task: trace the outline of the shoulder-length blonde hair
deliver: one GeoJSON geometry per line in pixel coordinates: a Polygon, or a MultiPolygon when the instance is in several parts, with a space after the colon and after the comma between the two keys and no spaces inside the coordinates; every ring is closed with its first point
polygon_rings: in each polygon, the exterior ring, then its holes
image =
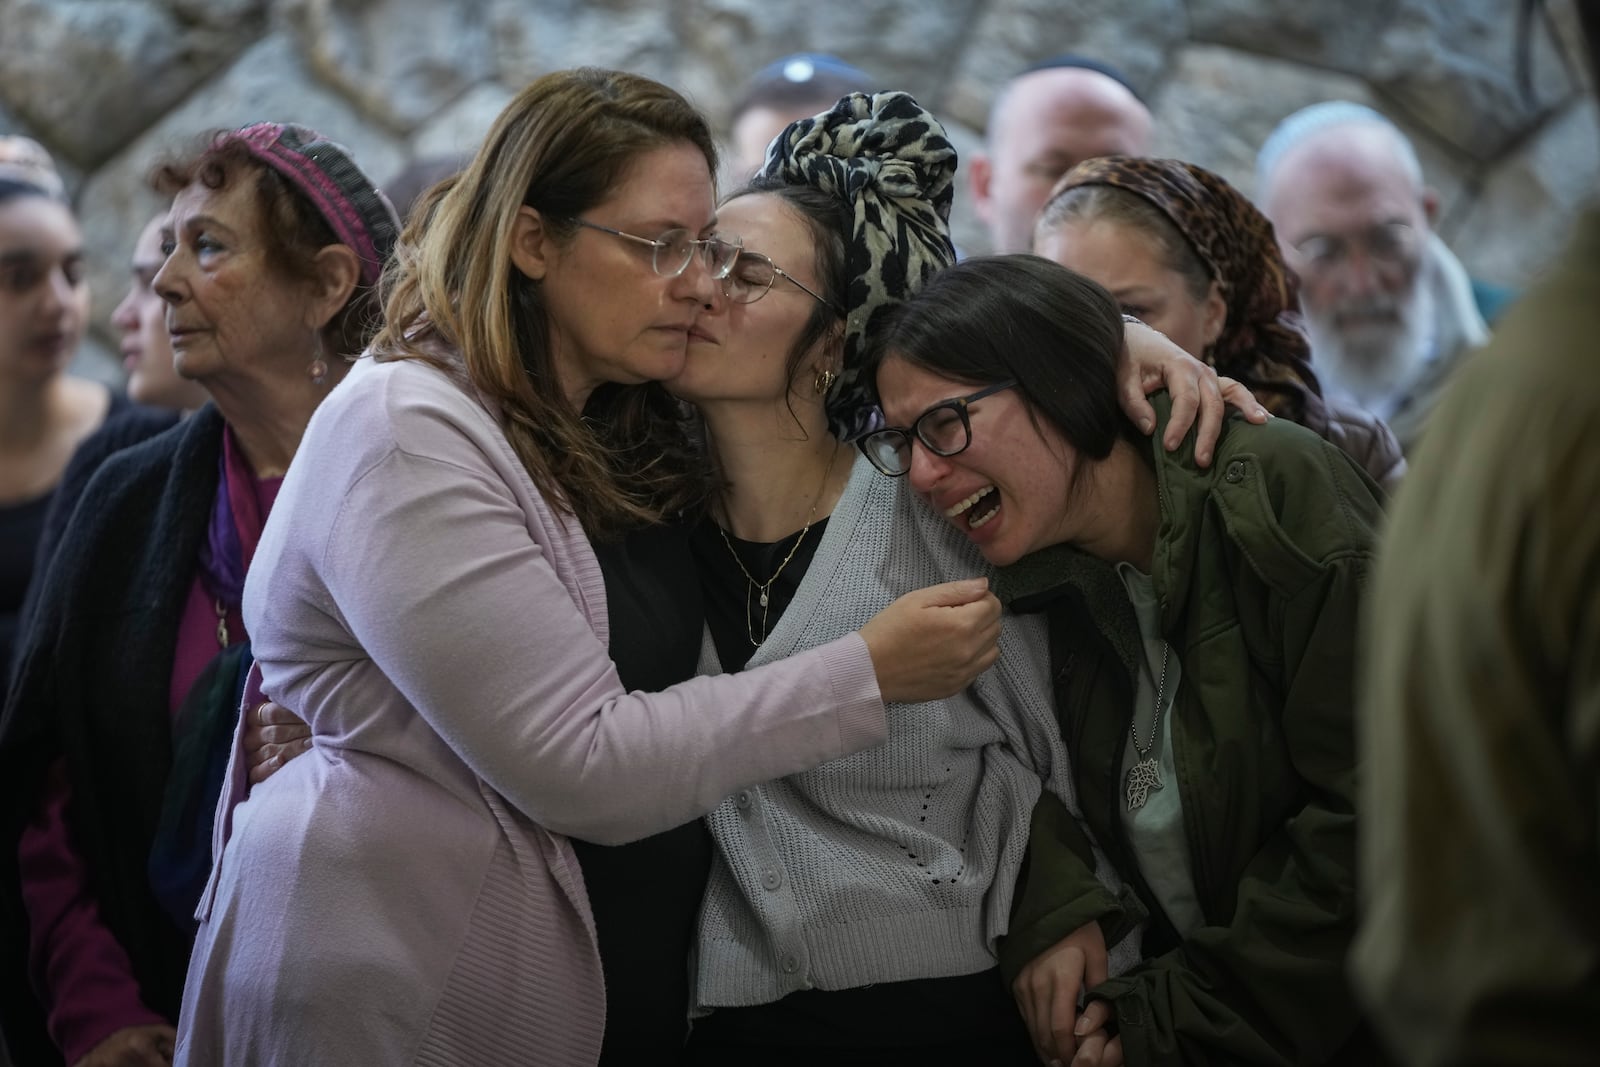
{"type": "Polygon", "coordinates": [[[458,350],[472,385],[498,404],[507,437],[539,490],[557,507],[575,516],[591,537],[607,539],[703,503],[711,484],[704,455],[690,440],[682,407],[658,383],[601,385],[582,412],[573,409],[559,385],[551,347],[550,313],[542,286],[517,270],[511,259],[514,222],[521,206],[533,207],[559,239],[570,239],[575,226],[568,221],[607,198],[640,152],[685,141],[701,150],[713,175],[717,164],[713,139],[704,118],[676,91],[639,75],[581,67],[547,74],[528,85],[500,114],[475,158],[461,174],[438,185],[414,213],[384,280],[384,326],[372,346],[379,358],[422,358],[436,363],[432,341],[458,350]]]}

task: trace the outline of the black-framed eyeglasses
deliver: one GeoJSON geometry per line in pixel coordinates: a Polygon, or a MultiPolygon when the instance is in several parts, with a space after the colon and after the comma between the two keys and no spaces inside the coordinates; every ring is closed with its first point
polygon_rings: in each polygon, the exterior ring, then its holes
{"type": "Polygon", "coordinates": [[[753,303],[761,299],[772,287],[778,277],[782,277],[841,317],[846,314],[844,310],[774,264],[771,258],[762,253],[742,249],[736,257],[732,268],[723,279],[723,293],[730,301],[743,304],[753,303]]]}
{"type": "Polygon", "coordinates": [[[968,407],[977,401],[1016,386],[1016,380],[1006,380],[965,396],[945,400],[930,407],[921,413],[910,428],[883,428],[863,436],[858,442],[858,447],[875,468],[887,476],[896,477],[907,474],[911,468],[913,440],[919,441],[936,456],[951,457],[964,451],[971,445],[971,427],[968,407]]]}
{"type": "Polygon", "coordinates": [[[681,228],[671,229],[652,239],[605,226],[574,216],[570,221],[584,227],[652,247],[652,268],[657,275],[670,278],[681,275],[699,250],[703,263],[714,279],[726,279],[742,248],[742,239],[728,235],[715,234],[708,238],[698,240],[691,231],[681,228]]]}

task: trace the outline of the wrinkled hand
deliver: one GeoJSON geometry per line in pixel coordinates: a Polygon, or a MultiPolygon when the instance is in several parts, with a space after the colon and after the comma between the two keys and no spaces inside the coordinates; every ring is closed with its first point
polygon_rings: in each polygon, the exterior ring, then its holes
{"type": "Polygon", "coordinates": [[[247,712],[243,743],[249,782],[253,785],[265,781],[289,761],[308,750],[312,743],[309,725],[288,709],[268,700],[247,712]]]}
{"type": "Polygon", "coordinates": [[[167,1067],[172,1063],[177,1035],[174,1027],[164,1024],[151,1024],[124,1028],[115,1032],[97,1045],[77,1063],[74,1067],[167,1067]]]}
{"type": "Polygon", "coordinates": [[[1032,960],[1019,972],[1012,985],[1013,993],[1041,1060],[1046,1063],[1065,1063],[1077,1048],[1075,1028],[1079,998],[1083,992],[1107,978],[1107,952],[1099,922],[1089,922],[1032,960]]]}
{"type": "Polygon", "coordinates": [[[1078,1052],[1071,1062],[1071,1067],[1123,1067],[1124,1061],[1121,1036],[1110,1037],[1106,1029],[1115,1012],[1109,1002],[1097,999],[1086,1006],[1077,1026],[1079,1041],[1078,1052]]]}
{"type": "Polygon", "coordinates": [[[859,632],[866,642],[884,702],[919,702],[946,698],[964,689],[997,659],[1001,609],[998,599],[988,591],[987,579],[979,578],[941,584],[908,593],[877,613],[859,632]]]}
{"type": "Polygon", "coordinates": [[[1145,434],[1155,430],[1155,413],[1145,395],[1165,387],[1172,398],[1171,416],[1162,441],[1169,452],[1179,446],[1192,425],[1197,427],[1196,460],[1201,467],[1209,466],[1225,413],[1225,404],[1237,408],[1251,423],[1265,422],[1270,416],[1246,387],[1230,378],[1219,378],[1214,369],[1184,351],[1159,332],[1143,324],[1126,323],[1123,349],[1118,359],[1117,374],[1119,402],[1123,410],[1145,434]]]}

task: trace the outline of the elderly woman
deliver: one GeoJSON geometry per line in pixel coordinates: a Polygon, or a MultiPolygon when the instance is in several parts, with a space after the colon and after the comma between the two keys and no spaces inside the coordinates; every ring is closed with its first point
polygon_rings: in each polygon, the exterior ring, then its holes
{"type": "Polygon", "coordinates": [[[1356,406],[1325,399],[1312,369],[1310,346],[1298,314],[1297,283],[1283,260],[1270,223],[1253,204],[1218,175],[1195,165],[1171,159],[1107,157],[1079,163],[1061,179],[1035,225],[1034,251],[1101,284],[1117,298],[1123,310],[1167,334],[1187,351],[1248,386],[1273,413],[1303,424],[1345,450],[1387,491],[1397,486],[1406,466],[1399,444],[1385,424],[1356,406]]]}
{"type": "Polygon", "coordinates": [[[999,611],[981,579],[909,593],[853,630],[786,660],[730,677],[693,679],[703,615],[681,515],[711,489],[672,399],[656,382],[680,373],[697,318],[733,264],[739,245],[717,234],[712,135],[678,93],[640,76],[590,69],[552,73],[528,85],[499,116],[471,165],[432,194],[386,281],[385,325],[373,351],[311,422],[246,586],[246,609],[265,692],[306,716],[311,748],[243,800],[244,758],[236,759],[217,827],[218,857],[185,992],[180,1062],[594,1063],[608,1012],[624,1038],[681,1041],[687,926],[635,920],[636,937],[596,943],[595,915],[622,900],[652,916],[699,892],[695,819],[736,789],[880,743],[887,732],[886,701],[924,701],[960,690],[994,660],[999,611]],[[624,981],[632,969],[674,953],[678,963],[649,986],[624,981]],[[568,835],[637,851],[590,851],[576,852],[568,835]]]}
{"type": "MultiPolygon", "coordinates": [[[[968,260],[936,277],[884,327],[876,380],[888,426],[863,438],[862,449],[886,474],[907,475],[914,490],[1001,570],[996,583],[1012,611],[1045,615],[1057,712],[1085,822],[1147,911],[1142,962],[1092,987],[1073,1050],[1070,1038],[1055,1056],[1086,1065],[1375,1063],[1342,967],[1354,930],[1354,661],[1357,621],[1381,512],[1375,488],[1346,455],[1289,420],[1225,424],[1212,469],[1199,468],[1190,450],[1153,449],[1118,409],[1114,368],[1123,330],[1116,303],[1101,287],[1041,258],[968,260]]],[[[1075,872],[1061,865],[1027,879],[1025,898],[1072,901],[1096,883],[1086,837],[1075,872]]],[[[1087,917],[1090,937],[1118,917],[1108,909],[1087,917]]]]}
{"type": "Polygon", "coordinates": [[[0,991],[7,1043],[22,1062],[146,1063],[170,1054],[197,900],[209,862],[210,819],[234,721],[249,636],[240,612],[243,580],[281,480],[312,414],[364,345],[375,310],[375,284],[398,231],[393,212],[342,148],[301,127],[263,123],[216,135],[196,156],[160,167],[156,186],[175,198],[162,238],[165,260],[154,277],[181,374],[204,384],[215,401],[180,426],[110,458],[93,479],[60,542],[24,641],[0,736],[0,780],[5,791],[3,887],[7,965],[0,991]]]}
{"type": "Polygon", "coordinates": [[[36,548],[42,536],[51,501],[75,448],[126,402],[103,386],[65,373],[86,329],[89,301],[79,226],[67,202],[39,185],[4,174],[23,174],[41,181],[54,172],[12,168],[0,171],[0,692],[7,681],[24,600],[33,575],[36,548]]]}

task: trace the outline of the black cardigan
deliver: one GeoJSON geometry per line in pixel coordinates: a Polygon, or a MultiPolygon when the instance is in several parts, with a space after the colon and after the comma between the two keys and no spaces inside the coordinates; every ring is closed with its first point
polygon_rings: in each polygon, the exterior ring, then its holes
{"type": "Polygon", "coordinates": [[[209,405],[173,429],[109,457],[85,487],[33,604],[31,624],[18,646],[16,672],[0,724],[0,1025],[17,1063],[59,1063],[28,975],[28,926],[21,900],[17,848],[22,828],[39,806],[46,769],[64,756],[72,791],[69,824],[87,864],[101,919],[127,951],[146,1006],[176,1021],[192,936],[169,921],[150,890],[147,866],[171,762],[169,692],[178,628],[215,497],[224,422],[209,405]]]}

